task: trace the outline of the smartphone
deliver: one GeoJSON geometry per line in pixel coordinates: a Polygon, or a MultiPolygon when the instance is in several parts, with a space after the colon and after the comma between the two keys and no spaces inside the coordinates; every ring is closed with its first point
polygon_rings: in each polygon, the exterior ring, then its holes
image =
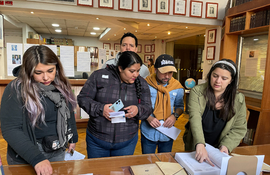
{"type": "Polygon", "coordinates": [[[118,100],[108,108],[112,109],[114,112],[117,112],[124,107],[124,105],[121,99],[118,100]]]}

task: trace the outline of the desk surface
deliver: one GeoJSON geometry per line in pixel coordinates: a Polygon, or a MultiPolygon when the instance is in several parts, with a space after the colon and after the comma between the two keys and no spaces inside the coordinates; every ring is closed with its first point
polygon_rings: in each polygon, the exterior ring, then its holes
{"type": "MultiPolygon", "coordinates": [[[[128,171],[127,167],[133,165],[149,164],[154,163],[157,161],[170,162],[176,162],[174,158],[175,153],[162,153],[160,154],[155,154],[135,155],[129,156],[113,157],[93,159],[87,159],[75,161],[56,162],[52,162],[51,164],[53,168],[54,175],[59,174],[65,174],[74,175],[90,173],[106,175],[125,175],[130,173],[123,173],[128,171]]],[[[247,146],[242,147],[238,147],[232,151],[234,153],[246,155],[265,155],[265,163],[270,164],[270,144],[265,145],[247,146]]],[[[15,174],[26,175],[35,175],[35,171],[31,166],[27,165],[15,165],[11,166],[4,166],[5,175],[11,175],[15,174]]]]}

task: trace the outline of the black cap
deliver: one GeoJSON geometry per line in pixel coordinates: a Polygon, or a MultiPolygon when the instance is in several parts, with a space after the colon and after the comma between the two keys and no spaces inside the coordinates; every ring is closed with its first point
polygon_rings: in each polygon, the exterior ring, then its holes
{"type": "Polygon", "coordinates": [[[165,54],[160,55],[157,59],[156,59],[154,67],[158,69],[161,73],[173,72],[177,72],[176,67],[175,69],[175,65],[174,58],[172,56],[165,54]]]}

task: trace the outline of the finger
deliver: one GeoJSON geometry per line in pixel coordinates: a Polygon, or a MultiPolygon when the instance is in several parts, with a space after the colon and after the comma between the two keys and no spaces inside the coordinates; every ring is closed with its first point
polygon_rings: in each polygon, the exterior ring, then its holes
{"type": "Polygon", "coordinates": [[[214,165],[208,157],[205,159],[207,163],[208,163],[212,166],[214,167],[214,165]]]}

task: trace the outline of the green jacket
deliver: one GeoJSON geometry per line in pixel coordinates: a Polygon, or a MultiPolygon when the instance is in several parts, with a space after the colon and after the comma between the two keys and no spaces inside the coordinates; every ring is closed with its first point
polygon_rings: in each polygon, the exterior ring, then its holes
{"type": "MultiPolygon", "coordinates": [[[[188,105],[189,111],[189,121],[186,126],[186,130],[184,134],[183,138],[185,145],[185,150],[190,151],[195,150],[196,144],[201,143],[205,144],[205,141],[202,126],[202,116],[204,112],[206,105],[207,100],[205,98],[203,94],[206,87],[207,87],[207,83],[206,83],[195,86],[190,92],[188,105]]],[[[236,113],[230,121],[227,121],[226,125],[221,134],[219,138],[219,142],[218,147],[223,145],[227,147],[230,152],[239,145],[240,141],[244,138],[247,130],[246,111],[245,96],[241,93],[237,93],[235,99],[235,106],[234,108],[236,113]]]]}

